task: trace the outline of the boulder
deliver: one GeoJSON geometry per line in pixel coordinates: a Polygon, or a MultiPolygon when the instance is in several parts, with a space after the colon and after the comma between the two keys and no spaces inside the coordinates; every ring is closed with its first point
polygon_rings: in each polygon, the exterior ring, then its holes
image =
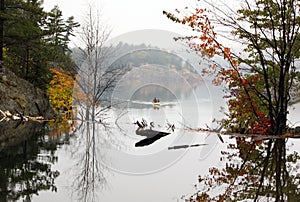
{"type": "Polygon", "coordinates": [[[42,116],[46,119],[50,119],[54,118],[54,113],[50,106],[48,97],[43,91],[27,81],[21,78],[17,77],[14,73],[3,67],[2,66],[0,73],[0,110],[4,111],[8,110],[12,113],[20,113],[27,116],[42,116]]]}

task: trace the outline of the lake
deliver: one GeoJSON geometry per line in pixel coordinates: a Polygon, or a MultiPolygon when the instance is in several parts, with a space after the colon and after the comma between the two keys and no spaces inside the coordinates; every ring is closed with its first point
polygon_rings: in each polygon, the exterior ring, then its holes
{"type": "MultiPolygon", "coordinates": [[[[189,128],[217,128],[216,123],[212,123],[214,118],[219,119],[223,117],[223,113],[218,110],[224,105],[221,91],[213,86],[203,84],[184,94],[163,96],[168,94],[161,88],[161,102],[159,107],[153,107],[151,100],[142,99],[139,93],[123,100],[123,102],[105,113],[106,119],[98,119],[94,122],[84,121],[73,121],[70,128],[55,130],[46,125],[41,126],[31,126],[26,136],[18,141],[11,141],[1,144],[0,155],[0,201],[35,201],[39,202],[94,201],[103,201],[108,202],[123,201],[130,202],[135,201],[154,202],[183,201],[191,196],[195,198],[198,191],[198,200],[204,199],[207,193],[210,197],[214,197],[224,192],[231,195],[232,199],[264,199],[268,197],[275,199],[292,200],[299,196],[299,159],[297,155],[300,150],[300,143],[298,139],[272,140],[254,141],[250,139],[239,138],[222,135],[222,140],[215,134],[190,130],[189,128]],[[146,125],[145,129],[138,129],[136,121],[142,122],[146,125]],[[159,131],[150,137],[144,131],[159,131]],[[260,187],[261,194],[256,191],[255,187],[260,187]],[[238,176],[232,171],[239,166],[237,170],[238,176]],[[257,150],[250,149],[253,145],[257,146],[257,150]],[[231,184],[232,188],[228,189],[227,184],[231,184]],[[290,187],[288,191],[281,187],[290,187]],[[221,170],[216,172],[213,167],[221,170]],[[275,180],[271,176],[278,176],[275,180]],[[264,183],[260,185],[261,179],[264,183]]],[[[300,106],[296,105],[289,114],[290,119],[297,125],[299,118],[300,106]]],[[[149,91],[140,88],[144,93],[149,91]]],[[[122,99],[115,95],[116,100],[122,99]]]]}

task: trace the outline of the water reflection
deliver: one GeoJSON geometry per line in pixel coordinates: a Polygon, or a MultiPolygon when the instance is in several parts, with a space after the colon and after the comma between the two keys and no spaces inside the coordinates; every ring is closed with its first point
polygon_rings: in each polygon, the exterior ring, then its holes
{"type": "Polygon", "coordinates": [[[55,154],[56,147],[50,147],[52,139],[46,138],[45,133],[46,135],[44,124],[33,122],[21,122],[12,121],[8,122],[1,122],[0,125],[1,136],[0,157],[0,202],[13,201],[21,199],[24,201],[31,201],[32,196],[37,194],[42,190],[57,191],[55,180],[59,175],[59,171],[55,170],[52,170],[52,166],[57,160],[57,156],[55,154]]]}
{"type": "MultiPolygon", "coordinates": [[[[4,132],[5,137],[11,136],[20,142],[6,143],[5,148],[1,148],[0,171],[1,196],[0,201],[6,201],[23,200],[44,201],[119,201],[117,200],[103,200],[103,195],[99,195],[109,188],[113,189],[119,185],[125,184],[124,189],[116,192],[111,192],[107,195],[117,195],[121,198],[122,190],[127,193],[126,188],[131,186],[127,179],[122,181],[123,174],[116,179],[111,175],[111,171],[119,171],[112,174],[119,176],[117,172],[139,174],[152,173],[165,170],[177,162],[185,153],[184,149],[169,152],[167,147],[175,145],[188,144],[193,148],[200,145],[190,145],[193,137],[183,137],[184,132],[177,121],[183,122],[182,117],[179,113],[179,102],[163,101],[160,110],[153,110],[150,99],[150,104],[144,105],[143,109],[135,107],[135,103],[129,103],[126,114],[120,118],[120,124],[124,132],[120,132],[113,124],[114,120],[112,112],[108,110],[101,111],[101,116],[95,116],[100,108],[87,109],[82,106],[79,110],[82,121],[77,120],[75,124],[71,123],[60,124],[56,129],[50,129],[43,124],[39,126],[31,125],[22,125],[24,123],[10,122],[17,125],[11,125],[6,128],[1,128],[0,132],[4,132]],[[155,136],[161,134],[149,135],[143,142],[140,131],[136,133],[136,126],[133,122],[142,118],[156,123],[153,131],[163,131],[170,132],[170,135],[163,136],[157,141],[155,136]],[[24,181],[12,184],[10,180],[18,177],[9,177],[15,172],[22,172],[22,179],[28,177],[26,187],[24,181]],[[19,152],[19,160],[14,159],[9,163],[10,157],[19,152]],[[176,131],[170,127],[169,123],[176,124],[176,131]],[[53,164],[58,168],[59,172],[53,169],[53,164]],[[39,177],[45,181],[35,182],[39,177]],[[25,157],[20,157],[26,149],[25,157]],[[20,134],[17,138],[11,134],[20,134]],[[143,148],[134,147],[143,144],[143,148]],[[9,145],[17,145],[9,149],[9,145]],[[17,193],[21,186],[23,190],[17,193]],[[24,171],[22,166],[29,169],[24,171]],[[33,151],[29,148],[37,147],[33,151]],[[171,106],[172,102],[178,105],[171,106]],[[11,163],[10,167],[4,164],[11,163]],[[56,194],[50,193],[57,190],[56,194]],[[39,193],[37,197],[31,197],[39,193]],[[32,187],[33,182],[37,184],[32,187]]],[[[192,121],[196,123],[197,119],[195,107],[191,111],[187,107],[185,114],[193,117],[192,121]]],[[[153,186],[143,179],[145,183],[138,187],[153,186]]],[[[138,191],[134,185],[131,190],[132,195],[138,191]]],[[[203,108],[208,109],[209,103],[204,101],[203,108]]],[[[118,110],[122,112],[118,107],[112,110],[118,110]]],[[[137,178],[129,178],[133,181],[137,178]]],[[[4,136],[0,135],[0,139],[4,136]]]]}
{"type": "Polygon", "coordinates": [[[217,168],[213,167],[209,170],[209,175],[203,176],[199,176],[198,192],[189,198],[190,201],[225,201],[229,200],[238,201],[250,200],[257,201],[298,201],[300,193],[300,177],[298,172],[299,166],[299,161],[300,157],[297,152],[288,152],[287,139],[272,139],[264,141],[254,142],[249,139],[243,138],[237,138],[235,144],[228,144],[228,151],[222,151],[221,161],[224,162],[224,167],[217,168]]]}
{"type": "Polygon", "coordinates": [[[91,123],[87,121],[81,125],[81,135],[78,136],[77,144],[74,151],[75,157],[76,155],[75,179],[73,183],[74,191],[78,197],[80,201],[94,201],[97,199],[95,190],[102,188],[107,184],[104,172],[105,169],[99,161],[101,158],[101,153],[99,150],[104,143],[100,141],[102,140],[97,132],[99,130],[98,126],[100,126],[94,122],[91,123]]]}
{"type": "MultiPolygon", "coordinates": [[[[71,151],[72,155],[74,159],[75,163],[72,167],[71,177],[74,178],[72,185],[73,189],[72,191],[78,200],[79,201],[86,201],[90,202],[95,201],[99,201],[98,195],[100,190],[106,189],[109,185],[107,181],[107,175],[109,174],[109,170],[107,166],[102,162],[106,162],[106,156],[103,150],[110,147],[112,145],[117,146],[119,143],[112,131],[110,124],[107,122],[103,122],[96,114],[97,109],[94,105],[95,110],[85,110],[87,113],[83,116],[85,121],[80,121],[77,128],[76,135],[76,140],[73,144],[71,151]]],[[[101,115],[100,118],[104,118],[101,115]]]]}
{"type": "Polygon", "coordinates": [[[167,132],[159,131],[150,129],[146,129],[139,127],[136,131],[136,133],[137,135],[146,137],[146,138],[140,141],[135,144],[135,147],[141,147],[146,146],[152,144],[156,141],[165,136],[169,135],[171,133],[167,132]]]}

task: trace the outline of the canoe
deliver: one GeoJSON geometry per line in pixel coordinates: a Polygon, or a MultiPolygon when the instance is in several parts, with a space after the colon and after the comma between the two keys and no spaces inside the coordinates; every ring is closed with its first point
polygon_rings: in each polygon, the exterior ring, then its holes
{"type": "Polygon", "coordinates": [[[159,107],[160,106],[160,102],[152,102],[152,105],[155,107],[159,107]]]}

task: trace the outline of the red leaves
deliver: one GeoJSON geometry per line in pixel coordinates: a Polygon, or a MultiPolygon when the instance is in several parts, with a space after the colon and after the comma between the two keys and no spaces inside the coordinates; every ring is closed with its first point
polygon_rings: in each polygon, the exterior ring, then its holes
{"type": "Polygon", "coordinates": [[[259,95],[263,95],[264,84],[261,83],[262,80],[258,74],[247,75],[247,78],[240,70],[239,63],[229,47],[222,45],[217,38],[217,35],[211,22],[209,16],[209,11],[201,8],[197,8],[191,13],[187,13],[185,15],[179,12],[177,13],[183,16],[179,17],[175,17],[173,14],[167,13],[163,13],[174,21],[190,27],[194,31],[195,35],[193,36],[181,37],[180,40],[184,40],[189,46],[193,50],[200,54],[204,57],[211,58],[215,57],[216,55],[221,56],[230,63],[228,65],[216,70],[216,65],[213,65],[202,71],[203,74],[218,72],[213,80],[214,85],[220,85],[224,82],[226,83],[229,89],[229,93],[228,98],[231,99],[229,103],[229,111],[227,123],[227,127],[235,132],[264,134],[268,132],[270,128],[270,121],[267,116],[267,110],[260,98],[259,95]]]}
{"type": "Polygon", "coordinates": [[[271,128],[271,122],[270,118],[267,118],[265,114],[266,113],[264,113],[260,111],[258,112],[257,113],[259,117],[259,118],[254,124],[252,128],[252,133],[256,134],[267,135],[271,128]]]}
{"type": "Polygon", "coordinates": [[[230,48],[226,47],[224,47],[223,50],[224,55],[224,59],[232,60],[231,51],[230,53],[230,48]]]}
{"type": "MultiPolygon", "coordinates": [[[[175,22],[188,26],[197,33],[193,36],[188,36],[179,38],[186,42],[191,49],[201,54],[203,57],[212,58],[216,55],[222,56],[228,61],[229,61],[232,67],[231,70],[238,71],[238,67],[237,66],[238,62],[234,58],[229,47],[226,47],[219,43],[217,39],[217,35],[214,30],[214,26],[212,25],[208,15],[209,11],[205,9],[201,8],[195,8],[194,12],[185,15],[177,11],[177,13],[182,15],[181,18],[173,15],[164,11],[164,14],[169,18],[175,22]]],[[[232,79],[233,73],[228,74],[220,70],[217,76],[213,81],[214,84],[219,85],[223,82],[232,83],[234,80],[237,81],[236,77],[238,77],[237,72],[232,79]]],[[[203,70],[203,74],[210,72],[211,71],[203,70]]]]}
{"type": "MultiPolygon", "coordinates": [[[[198,34],[193,37],[183,37],[182,39],[186,40],[186,41],[190,48],[196,51],[197,52],[201,52],[202,55],[211,58],[215,55],[218,54],[222,54],[222,45],[217,43],[218,42],[214,39],[216,38],[216,33],[215,33],[208,16],[205,14],[209,12],[205,9],[200,8],[196,8],[194,12],[194,13],[185,16],[179,17],[177,17],[173,14],[169,13],[165,11],[162,13],[165,15],[174,22],[189,26],[194,31],[198,34]],[[200,39],[195,41],[194,39],[200,39]]],[[[178,14],[181,12],[177,12],[178,14]]]]}
{"type": "Polygon", "coordinates": [[[228,128],[234,132],[246,133],[255,134],[266,134],[270,131],[271,127],[271,122],[268,116],[266,107],[257,96],[257,90],[262,90],[263,88],[262,80],[261,75],[255,74],[249,76],[241,77],[241,75],[237,75],[233,72],[225,69],[222,73],[223,78],[225,79],[227,74],[229,82],[230,92],[227,98],[229,98],[228,105],[229,109],[228,120],[228,128]]]}

